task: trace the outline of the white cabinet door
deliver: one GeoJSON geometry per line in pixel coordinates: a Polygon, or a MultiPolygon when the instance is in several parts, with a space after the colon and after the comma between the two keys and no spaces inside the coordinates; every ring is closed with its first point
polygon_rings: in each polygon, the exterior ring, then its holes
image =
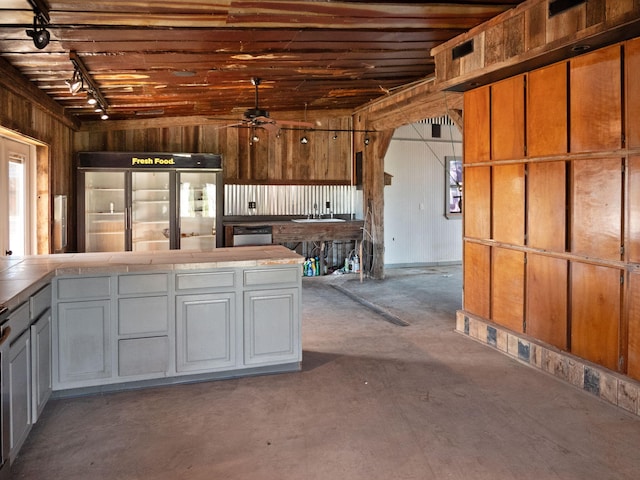
{"type": "Polygon", "coordinates": [[[13,462],[29,432],[31,427],[31,386],[30,363],[30,333],[28,329],[11,345],[9,354],[10,358],[9,371],[10,397],[10,460],[13,462]]]}
{"type": "Polygon", "coordinates": [[[235,327],[236,323],[235,300],[235,293],[222,293],[220,294],[205,294],[176,296],[177,370],[181,372],[226,369],[235,365],[235,327]]]}
{"type": "Polygon", "coordinates": [[[31,325],[31,334],[32,386],[32,422],[35,423],[40,415],[52,391],[51,348],[51,311],[49,310],[42,315],[38,321],[31,325]]]}
{"type": "Polygon", "coordinates": [[[296,287],[287,289],[260,290],[245,292],[244,301],[244,361],[246,365],[254,365],[301,361],[299,297],[299,291],[296,287]]]}
{"type": "Polygon", "coordinates": [[[57,324],[59,360],[57,372],[57,381],[61,383],[90,381],[86,384],[93,384],[91,380],[107,378],[112,376],[111,339],[111,316],[109,300],[98,300],[94,301],[59,303],[57,324]]]}

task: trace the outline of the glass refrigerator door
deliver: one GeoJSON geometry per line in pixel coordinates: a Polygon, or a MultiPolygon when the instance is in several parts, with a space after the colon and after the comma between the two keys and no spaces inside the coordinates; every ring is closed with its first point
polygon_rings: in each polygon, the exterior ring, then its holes
{"type": "Polygon", "coordinates": [[[171,233],[170,228],[170,172],[132,172],[132,251],[141,251],[169,250],[171,233]]]}
{"type": "Polygon", "coordinates": [[[180,179],[179,202],[180,208],[180,249],[187,250],[210,250],[216,247],[216,172],[180,172],[180,179]]]}
{"type": "Polygon", "coordinates": [[[125,251],[125,174],[121,172],[85,172],[85,252],[125,251]]]}

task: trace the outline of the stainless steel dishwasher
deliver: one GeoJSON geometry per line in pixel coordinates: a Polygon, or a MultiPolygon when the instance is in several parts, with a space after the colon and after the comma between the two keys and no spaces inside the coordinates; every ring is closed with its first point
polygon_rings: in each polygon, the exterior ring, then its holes
{"type": "Polygon", "coordinates": [[[261,225],[255,226],[251,225],[247,226],[233,226],[233,246],[269,245],[272,244],[272,225],[261,225]]]}

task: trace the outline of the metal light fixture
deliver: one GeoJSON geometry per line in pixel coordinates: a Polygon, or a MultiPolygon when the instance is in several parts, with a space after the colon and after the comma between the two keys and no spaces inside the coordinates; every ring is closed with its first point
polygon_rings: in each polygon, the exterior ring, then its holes
{"type": "Polygon", "coordinates": [[[81,89],[86,82],[87,96],[87,101],[90,106],[95,107],[93,112],[101,113],[101,119],[105,120],[109,118],[107,111],[108,111],[109,105],[96,84],[91,77],[88,70],[80,58],[74,50],[69,53],[70,60],[74,67],[74,74],[71,81],[67,81],[71,92],[75,93],[81,89]],[[80,87],[75,92],[71,89],[73,85],[74,89],[78,79],[82,82],[80,87]]]}
{"type": "Polygon", "coordinates": [[[334,134],[332,138],[333,140],[337,140],[338,136],[337,132],[338,131],[334,132],[334,134]]]}
{"type": "Polygon", "coordinates": [[[369,137],[367,137],[369,136],[365,137],[364,142],[365,145],[369,145],[370,141],[369,137]]]}
{"type": "Polygon", "coordinates": [[[302,144],[308,144],[308,139],[306,135],[303,135],[303,137],[301,137],[300,142],[302,144]]]}
{"type": "Polygon", "coordinates": [[[50,34],[45,28],[49,23],[49,14],[47,5],[41,0],[28,0],[32,7],[34,12],[33,29],[26,31],[27,36],[31,37],[36,48],[41,49],[45,48],[49,44],[50,38],[50,34]]]}
{"type": "Polygon", "coordinates": [[[64,81],[68,86],[70,94],[75,94],[79,92],[83,87],[84,83],[83,78],[80,72],[76,69],[74,69],[73,77],[69,80],[64,81]]]}

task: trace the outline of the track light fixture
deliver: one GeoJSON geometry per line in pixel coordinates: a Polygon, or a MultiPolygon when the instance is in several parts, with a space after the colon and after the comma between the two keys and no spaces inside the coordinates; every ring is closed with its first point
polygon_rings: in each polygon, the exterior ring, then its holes
{"type": "Polygon", "coordinates": [[[71,51],[69,57],[74,67],[74,74],[71,80],[66,82],[69,86],[71,92],[76,93],[82,89],[86,82],[87,98],[87,103],[93,107],[96,113],[101,113],[101,119],[105,120],[109,118],[107,111],[108,111],[109,106],[106,100],[89,74],[88,70],[80,58],[75,51],[71,51]],[[75,86],[78,79],[81,81],[80,87],[76,90],[72,90],[72,85],[75,86]]]}
{"type": "Polygon", "coordinates": [[[370,141],[370,139],[367,135],[367,137],[365,137],[364,142],[365,145],[369,145],[370,141]]]}
{"type": "Polygon", "coordinates": [[[50,38],[50,34],[45,28],[49,23],[49,16],[48,7],[44,1],[45,0],[28,0],[32,7],[34,12],[33,29],[26,31],[27,36],[31,37],[36,48],[41,49],[45,48],[49,44],[50,38]]]}
{"type": "Polygon", "coordinates": [[[70,93],[75,94],[79,92],[83,88],[84,84],[83,77],[77,69],[74,69],[73,77],[69,80],[64,81],[68,86],[70,93]]]}
{"type": "Polygon", "coordinates": [[[302,144],[308,144],[308,139],[306,135],[303,135],[303,137],[301,137],[300,142],[302,144]]]}

